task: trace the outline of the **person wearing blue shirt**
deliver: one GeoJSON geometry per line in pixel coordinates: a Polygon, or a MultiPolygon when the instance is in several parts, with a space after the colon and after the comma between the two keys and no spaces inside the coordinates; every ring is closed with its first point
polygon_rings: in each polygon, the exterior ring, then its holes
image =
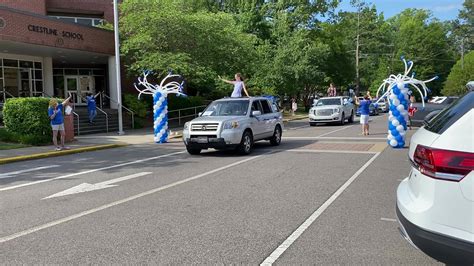
{"type": "Polygon", "coordinates": [[[370,111],[369,107],[371,103],[371,97],[368,91],[367,95],[364,96],[364,100],[359,100],[356,96],[356,104],[359,105],[360,114],[360,123],[362,126],[362,133],[364,136],[369,135],[369,123],[368,125],[370,111]]]}
{"type": "Polygon", "coordinates": [[[93,124],[93,120],[96,116],[97,115],[96,106],[96,97],[100,94],[98,93],[95,95],[90,94],[92,93],[88,93],[88,95],[86,96],[88,112],[89,116],[89,124],[93,124]]]}
{"type": "Polygon", "coordinates": [[[65,140],[65,133],[63,112],[64,106],[68,104],[71,98],[71,94],[68,95],[70,96],[61,103],[58,103],[57,99],[52,98],[49,103],[48,114],[51,121],[51,125],[53,133],[53,142],[55,146],[57,151],[59,151],[65,148],[64,144],[65,140]],[[58,132],[60,132],[61,142],[61,146],[58,146],[57,139],[58,132]]]}

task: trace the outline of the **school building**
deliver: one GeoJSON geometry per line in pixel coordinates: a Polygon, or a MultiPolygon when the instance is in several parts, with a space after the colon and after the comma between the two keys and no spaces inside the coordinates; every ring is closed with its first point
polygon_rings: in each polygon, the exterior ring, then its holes
{"type": "Polygon", "coordinates": [[[113,0],[0,0],[0,102],[9,97],[44,96],[49,97],[65,97],[70,92],[77,107],[85,104],[84,98],[87,92],[94,93],[103,91],[112,99],[110,103],[112,108],[117,108],[115,102],[117,98],[115,68],[114,36],[113,31],[102,29],[98,27],[107,21],[113,24],[113,0]]]}

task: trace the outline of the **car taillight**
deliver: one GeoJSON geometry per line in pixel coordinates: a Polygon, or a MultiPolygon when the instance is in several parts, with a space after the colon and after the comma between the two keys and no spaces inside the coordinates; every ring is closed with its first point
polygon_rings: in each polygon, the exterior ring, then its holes
{"type": "Polygon", "coordinates": [[[420,172],[433,178],[459,182],[474,169],[474,153],[446,150],[430,148],[419,144],[416,148],[414,155],[414,160],[419,168],[420,172]]]}

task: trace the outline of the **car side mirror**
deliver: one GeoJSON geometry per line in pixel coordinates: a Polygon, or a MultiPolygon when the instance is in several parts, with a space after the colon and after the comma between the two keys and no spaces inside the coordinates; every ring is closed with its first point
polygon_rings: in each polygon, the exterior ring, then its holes
{"type": "Polygon", "coordinates": [[[198,115],[199,117],[202,116],[202,112],[199,112],[198,115]]]}
{"type": "Polygon", "coordinates": [[[252,111],[252,117],[259,116],[261,115],[261,112],[259,111],[252,111]]]}

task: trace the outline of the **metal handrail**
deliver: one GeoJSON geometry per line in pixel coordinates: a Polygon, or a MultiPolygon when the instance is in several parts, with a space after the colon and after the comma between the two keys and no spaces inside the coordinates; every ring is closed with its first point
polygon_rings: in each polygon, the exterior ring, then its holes
{"type": "Polygon", "coordinates": [[[109,128],[108,115],[107,113],[98,107],[96,107],[96,109],[103,113],[105,115],[106,119],[106,129],[107,133],[109,132],[109,128]]]}
{"type": "Polygon", "coordinates": [[[178,112],[178,117],[168,118],[168,121],[174,120],[178,120],[178,125],[181,125],[181,120],[182,118],[193,117],[197,117],[198,115],[197,109],[200,108],[206,107],[208,105],[203,105],[199,106],[191,107],[179,109],[177,110],[169,111],[168,114],[178,112]],[[181,111],[190,110],[191,110],[194,109],[194,114],[190,115],[181,116],[181,111]]]}
{"type": "Polygon", "coordinates": [[[77,116],[77,134],[79,137],[80,133],[80,119],[79,114],[78,114],[74,111],[72,111],[73,115],[77,116]]]}
{"type": "MultiPolygon", "coordinates": [[[[105,111],[100,108],[96,106],[97,111],[98,110],[105,115],[106,119],[106,130],[108,134],[109,131],[109,124],[108,115],[105,111]]],[[[81,96],[81,99],[86,101],[87,103],[87,99],[81,96]]]]}
{"type": "Polygon", "coordinates": [[[12,98],[17,98],[10,93],[4,89],[1,91],[1,92],[3,96],[3,100],[4,104],[6,101],[6,97],[7,95],[11,97],[12,98]]]}
{"type": "MultiPolygon", "coordinates": [[[[117,104],[122,108],[129,112],[131,115],[132,128],[134,128],[134,112],[128,108],[124,106],[122,105],[124,104],[120,104],[116,101],[111,98],[103,92],[101,92],[102,95],[108,99],[113,102],[117,104]]],[[[101,102],[102,104],[102,99],[101,102]]]]}

